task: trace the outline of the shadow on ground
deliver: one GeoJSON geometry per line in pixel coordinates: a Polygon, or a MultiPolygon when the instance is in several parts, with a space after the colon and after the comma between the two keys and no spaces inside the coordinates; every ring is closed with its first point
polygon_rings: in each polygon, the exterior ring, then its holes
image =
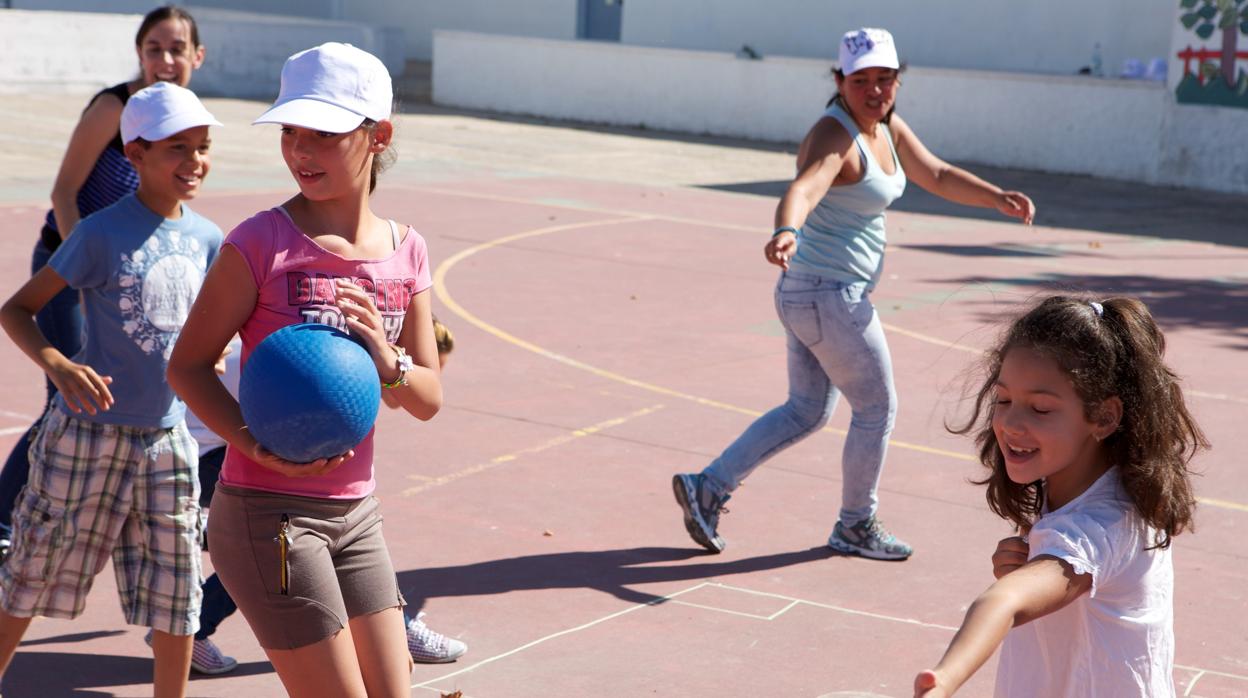
{"type": "Polygon", "coordinates": [[[647,547],[586,552],[569,552],[515,557],[459,566],[410,570],[399,573],[400,586],[412,609],[419,609],[428,598],[501,594],[513,591],[569,588],[595,589],[632,603],[652,603],[663,598],[630,588],[634,585],[687,580],[696,580],[775,569],[840,556],[829,548],[821,547],[730,561],[669,565],[654,564],[679,562],[694,558],[715,559],[703,551],[690,548],[647,547]]]}
{"type": "MultiPolygon", "coordinates": [[[[1076,175],[1061,175],[961,163],[963,167],[1005,189],[1024,191],[1037,205],[1036,225],[1177,240],[1199,241],[1248,248],[1248,225],[1244,212],[1248,210],[1248,196],[1155,186],[1076,175]]],[[[995,221],[1010,220],[993,210],[970,207],[949,202],[923,190],[910,182],[903,196],[889,209],[903,212],[995,221]]],[[[779,198],[786,191],[789,181],[760,181],[708,186],[703,188],[779,198]]]]}
{"type": "MultiPolygon", "coordinates": [[[[4,695],[11,696],[94,698],[114,695],[113,691],[99,690],[115,686],[131,686],[150,682],[152,675],[152,658],[92,653],[26,651],[25,647],[30,643],[22,643],[5,675],[2,688],[4,695]]],[[[232,672],[219,678],[192,673],[187,696],[197,696],[196,684],[221,678],[269,673],[273,671],[269,662],[243,662],[232,672]]]]}
{"type": "MultiPolygon", "coordinates": [[[[1164,330],[1181,327],[1208,330],[1226,337],[1225,348],[1248,351],[1248,283],[1220,283],[1214,280],[1172,279],[1141,275],[1111,275],[1091,277],[1062,274],[1038,274],[1011,278],[975,276],[949,280],[931,280],[957,287],[1006,284],[1034,290],[1035,294],[1086,292],[1105,297],[1124,295],[1138,297],[1146,303],[1154,317],[1164,330]]],[[[980,322],[995,324],[1001,322],[1001,305],[992,299],[982,303],[991,310],[977,310],[973,303],[969,306],[980,322]]]]}

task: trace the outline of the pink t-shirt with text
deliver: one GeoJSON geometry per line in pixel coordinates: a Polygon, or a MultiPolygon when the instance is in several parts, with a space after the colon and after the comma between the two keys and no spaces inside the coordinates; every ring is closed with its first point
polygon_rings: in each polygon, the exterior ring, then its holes
{"type": "MultiPolygon", "coordinates": [[[[257,305],[240,330],[243,347],[241,362],[244,372],[251,351],[272,332],[292,324],[314,322],[347,329],[335,301],[334,278],[349,278],[371,294],[383,317],[388,340],[397,343],[410,298],[432,286],[424,238],[409,228],[394,252],[386,258],[374,260],[349,260],[327,251],[297,229],[282,209],[277,208],[259,213],[237,226],[227,237],[223,245],[234,247],[246,261],[258,290],[257,305]]],[[[322,477],[292,478],[262,467],[234,448],[228,448],[220,481],[229,485],[279,493],[334,499],[357,499],[371,494],[375,487],[373,468],[373,431],[369,432],[351,459],[322,477]]]]}

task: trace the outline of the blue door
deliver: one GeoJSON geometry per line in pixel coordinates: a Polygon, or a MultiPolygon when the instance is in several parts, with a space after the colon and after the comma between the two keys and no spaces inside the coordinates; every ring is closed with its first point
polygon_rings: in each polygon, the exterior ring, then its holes
{"type": "Polygon", "coordinates": [[[622,6],[624,0],[580,0],[579,4],[578,31],[579,38],[606,41],[619,41],[621,34],[622,6]]]}

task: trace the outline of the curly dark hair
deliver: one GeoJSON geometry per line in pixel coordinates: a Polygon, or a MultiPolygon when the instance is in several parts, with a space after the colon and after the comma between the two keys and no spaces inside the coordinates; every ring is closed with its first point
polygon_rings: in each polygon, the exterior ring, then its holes
{"type": "Polygon", "coordinates": [[[1010,480],[992,425],[996,388],[1004,356],[1014,348],[1028,348],[1053,359],[1071,379],[1090,421],[1103,401],[1116,395],[1124,405],[1121,423],[1103,442],[1108,462],[1119,467],[1122,483],[1140,516],[1155,532],[1152,548],[1168,548],[1172,536],[1193,528],[1195,501],[1188,464],[1197,451],[1210,445],[1187,407],[1178,377],[1164,362],[1165,339],[1144,302],[1123,296],[1097,302],[1089,297],[1060,295],[1045,298],[1010,325],[984,362],[985,379],[974,398],[973,411],[964,424],[945,427],[954,434],[974,434],[981,462],[991,473],[975,484],[987,485],[986,498],[991,509],[1026,532],[1039,517],[1044,499],[1043,481],[1019,484],[1010,480]]]}

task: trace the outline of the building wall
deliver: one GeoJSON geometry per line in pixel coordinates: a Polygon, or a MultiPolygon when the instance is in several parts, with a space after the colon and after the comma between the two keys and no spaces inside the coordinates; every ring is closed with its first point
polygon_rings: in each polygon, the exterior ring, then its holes
{"type": "MultiPolygon", "coordinates": [[[[142,15],[44,11],[0,10],[0,45],[7,47],[6,57],[0,61],[0,93],[63,91],[78,92],[91,90],[136,77],[139,68],[133,40],[142,15]],[[48,46],[70,47],[74,50],[48,51],[48,46]]],[[[386,28],[343,21],[322,21],[203,8],[194,8],[207,55],[204,66],[194,74],[191,86],[200,95],[271,99],[277,94],[281,67],[292,53],[328,41],[345,41],[380,56],[394,75],[401,73],[403,65],[402,35],[386,28]]]]}
{"type": "Polygon", "coordinates": [[[752,0],[626,0],[621,42],[634,45],[734,52],[746,43],[764,55],[835,58],[840,35],[859,26],[883,27],[893,32],[903,61],[920,66],[1060,74],[1072,74],[1090,64],[1094,44],[1101,43],[1105,70],[1116,74],[1125,58],[1146,59],[1167,54],[1176,0],[1045,0],[1041,2],[986,0],[948,0],[941,2],[916,2],[912,0],[774,0],[765,3],[752,0]]]}
{"type": "Polygon", "coordinates": [[[406,53],[409,60],[430,60],[432,56],[432,37],[434,29],[461,30],[497,34],[563,39],[574,39],[577,34],[577,0],[524,0],[520,2],[501,2],[497,0],[353,0],[343,3],[342,19],[399,27],[406,35],[406,53]]]}
{"type": "MultiPolygon", "coordinates": [[[[916,67],[907,74],[899,96],[898,110],[933,151],[944,158],[1003,166],[1235,192],[1248,192],[1248,141],[1235,135],[1248,132],[1248,110],[1177,105],[1165,83],[916,67]]],[[[820,113],[833,88],[826,60],[793,58],[737,59],[732,54],[447,32],[434,34],[433,101],[444,105],[667,130],[792,142],[799,140],[820,113]]]]}

